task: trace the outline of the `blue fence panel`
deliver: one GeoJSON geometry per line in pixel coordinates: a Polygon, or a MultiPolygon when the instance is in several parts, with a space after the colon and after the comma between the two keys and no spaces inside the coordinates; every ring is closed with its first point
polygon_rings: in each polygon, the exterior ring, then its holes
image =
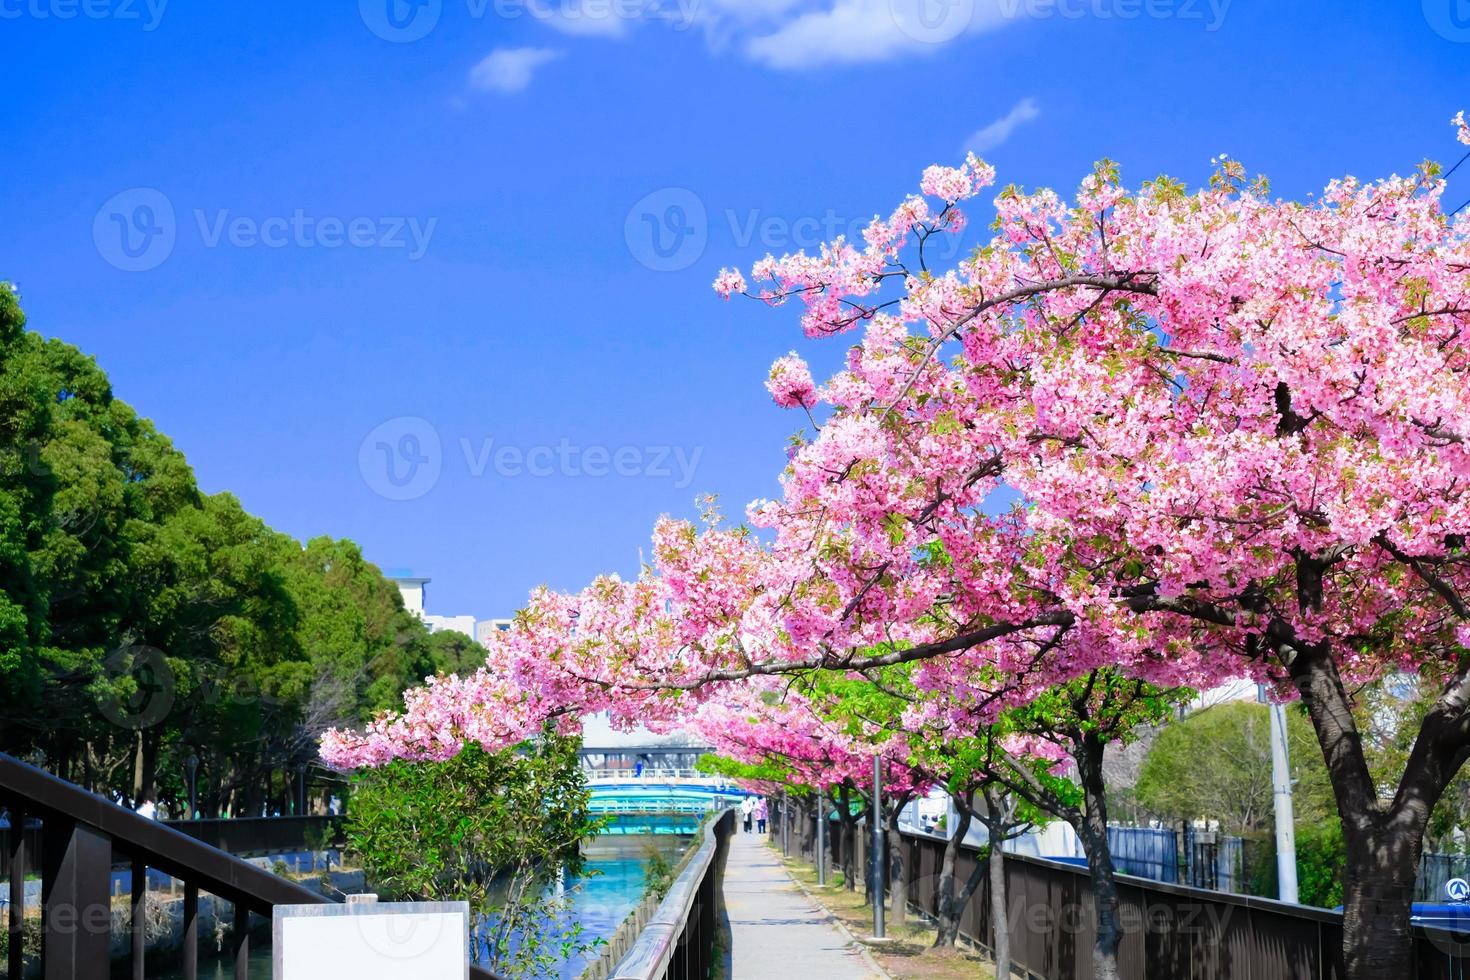
{"type": "Polygon", "coordinates": [[[1115,868],[1118,872],[1168,883],[1178,883],[1178,849],[1176,833],[1171,830],[1144,828],[1109,827],[1108,836],[1115,868]]]}

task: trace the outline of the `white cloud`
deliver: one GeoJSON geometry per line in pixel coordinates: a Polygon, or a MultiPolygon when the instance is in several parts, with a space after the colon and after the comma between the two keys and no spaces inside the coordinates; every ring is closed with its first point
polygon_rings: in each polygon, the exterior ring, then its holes
{"type": "Polygon", "coordinates": [[[562,34],[624,39],[640,21],[660,21],[679,34],[696,28],[713,52],[733,47],[751,60],[774,69],[795,70],[838,64],[861,64],[932,53],[963,36],[997,28],[1018,17],[1022,0],[547,0],[533,11],[534,17],[562,34]]]}
{"type": "Polygon", "coordinates": [[[960,37],[997,28],[1007,21],[997,0],[830,0],[814,8],[808,3],[803,11],[775,26],[774,30],[751,38],[745,45],[747,56],[770,67],[781,69],[807,69],[826,65],[877,62],[899,57],[934,53],[960,37]]]}
{"type": "Polygon", "coordinates": [[[982,154],[1003,144],[1019,126],[1039,117],[1040,111],[1036,100],[1030,96],[1018,101],[1005,116],[995,120],[971,135],[965,144],[964,150],[978,154],[982,154]]]}
{"type": "Polygon", "coordinates": [[[560,57],[563,52],[546,48],[525,47],[521,48],[500,48],[493,51],[473,68],[470,74],[470,87],[483,92],[514,93],[525,90],[529,85],[536,70],[543,65],[560,57]]]}

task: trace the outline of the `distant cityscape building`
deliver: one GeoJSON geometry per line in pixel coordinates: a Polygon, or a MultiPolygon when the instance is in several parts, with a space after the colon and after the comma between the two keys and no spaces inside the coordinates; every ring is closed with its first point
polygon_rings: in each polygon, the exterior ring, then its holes
{"type": "Polygon", "coordinates": [[[423,621],[432,634],[443,631],[458,631],[484,645],[491,631],[508,628],[510,620],[489,620],[478,622],[473,615],[449,616],[434,615],[427,612],[426,587],[432,580],[428,578],[408,575],[388,575],[400,591],[405,607],[423,621]]]}

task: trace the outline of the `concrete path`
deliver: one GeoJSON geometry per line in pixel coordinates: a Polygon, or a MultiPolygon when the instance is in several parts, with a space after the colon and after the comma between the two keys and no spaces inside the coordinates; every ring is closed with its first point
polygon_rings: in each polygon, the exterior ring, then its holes
{"type": "Polygon", "coordinates": [[[765,835],[742,833],[738,826],[730,847],[724,879],[724,896],[732,933],[731,980],[871,980],[880,976],[831,921],[828,913],[814,905],[791,880],[774,853],[765,844],[765,835]]]}

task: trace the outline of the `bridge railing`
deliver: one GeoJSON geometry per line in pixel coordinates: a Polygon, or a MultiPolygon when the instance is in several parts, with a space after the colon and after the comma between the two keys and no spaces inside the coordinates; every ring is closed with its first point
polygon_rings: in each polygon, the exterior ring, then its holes
{"type": "MultiPolygon", "coordinates": [[[[9,809],[11,826],[30,828],[38,833],[16,833],[9,836],[8,980],[22,980],[27,923],[25,917],[25,880],[28,869],[39,867],[42,896],[40,929],[43,973],[47,980],[108,980],[111,974],[112,903],[110,884],[115,855],[131,861],[130,976],[138,980],[150,975],[146,965],[148,929],[146,871],[153,868],[183,882],[182,971],[186,980],[197,980],[201,891],[233,905],[230,951],[236,980],[249,980],[250,914],[270,916],[275,905],[329,903],[324,896],[208,845],[166,825],[137,814],[9,756],[0,753],[0,804],[9,809]]],[[[472,968],[471,980],[497,980],[491,972],[472,968]]]]}
{"type": "Polygon", "coordinates": [[[167,826],[210,846],[241,856],[312,850],[323,844],[329,847],[341,846],[345,841],[346,818],[338,816],[282,816],[278,817],[212,819],[165,821],[167,826]]]}
{"type": "MultiPolygon", "coordinates": [[[[613,767],[584,767],[584,771],[589,779],[612,779],[645,782],[665,782],[672,779],[694,780],[703,783],[717,783],[720,778],[693,768],[663,768],[647,767],[641,770],[613,767]]],[[[737,791],[732,783],[732,791],[737,791]]]]}
{"type": "Polygon", "coordinates": [[[608,980],[701,980],[708,976],[715,957],[724,868],[730,838],[735,828],[734,810],[727,810],[709,823],[701,843],[675,880],[652,917],[630,949],[607,975],[608,980]]]}

